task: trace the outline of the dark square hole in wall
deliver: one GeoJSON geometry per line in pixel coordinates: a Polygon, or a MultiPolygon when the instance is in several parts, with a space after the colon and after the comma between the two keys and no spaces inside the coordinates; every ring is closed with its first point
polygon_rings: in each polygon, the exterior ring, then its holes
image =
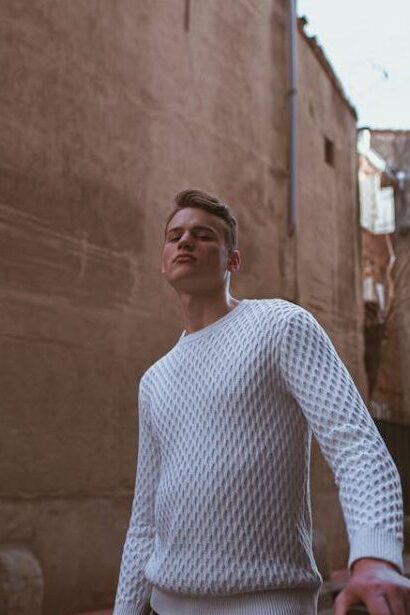
{"type": "Polygon", "coordinates": [[[330,166],[334,167],[335,165],[335,160],[334,145],[333,141],[326,137],[324,139],[324,152],[325,162],[330,166]]]}

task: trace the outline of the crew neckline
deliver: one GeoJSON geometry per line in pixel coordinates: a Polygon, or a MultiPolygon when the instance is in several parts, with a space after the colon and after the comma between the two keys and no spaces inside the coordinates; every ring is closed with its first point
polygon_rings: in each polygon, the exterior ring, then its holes
{"type": "Polygon", "coordinates": [[[197,331],[187,334],[185,328],[183,331],[177,343],[178,344],[184,344],[200,338],[207,334],[211,331],[213,331],[222,327],[240,314],[251,301],[251,299],[241,299],[239,303],[234,308],[218,319],[212,323],[202,328],[197,331]]]}

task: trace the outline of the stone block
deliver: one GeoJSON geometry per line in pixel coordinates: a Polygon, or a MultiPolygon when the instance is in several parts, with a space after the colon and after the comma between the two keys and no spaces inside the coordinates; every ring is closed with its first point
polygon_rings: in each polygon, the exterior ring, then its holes
{"type": "Polygon", "coordinates": [[[43,594],[43,575],[39,562],[29,550],[23,547],[4,546],[0,546],[0,613],[3,615],[41,615],[43,594]]]}

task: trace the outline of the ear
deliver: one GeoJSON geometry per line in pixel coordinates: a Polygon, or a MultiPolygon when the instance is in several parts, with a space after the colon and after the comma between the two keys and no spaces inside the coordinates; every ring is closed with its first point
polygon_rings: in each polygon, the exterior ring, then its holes
{"type": "Polygon", "coordinates": [[[241,261],[240,254],[238,250],[233,250],[229,258],[228,265],[228,270],[232,272],[237,272],[240,268],[241,261]]]}

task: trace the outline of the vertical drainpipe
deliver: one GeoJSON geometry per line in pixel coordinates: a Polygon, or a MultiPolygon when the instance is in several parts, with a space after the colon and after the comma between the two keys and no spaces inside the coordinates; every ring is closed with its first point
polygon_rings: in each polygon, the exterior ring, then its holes
{"type": "Polygon", "coordinates": [[[289,143],[288,160],[289,171],[288,190],[288,235],[292,235],[296,232],[297,209],[297,105],[297,6],[297,0],[289,0],[289,33],[288,37],[289,47],[288,62],[289,68],[288,111],[289,120],[288,127],[288,139],[289,143]]]}

